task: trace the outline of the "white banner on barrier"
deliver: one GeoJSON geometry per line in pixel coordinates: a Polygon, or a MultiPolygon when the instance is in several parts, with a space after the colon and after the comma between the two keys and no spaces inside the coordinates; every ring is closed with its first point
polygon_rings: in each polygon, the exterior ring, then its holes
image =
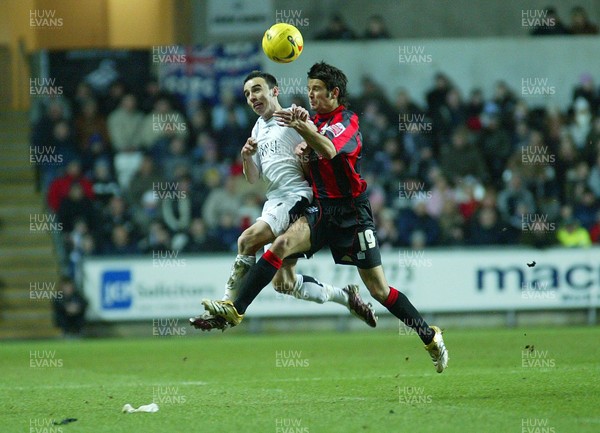
{"type": "MultiPolygon", "coordinates": [[[[382,257],[389,284],[404,292],[422,312],[451,312],[581,308],[600,304],[600,248],[574,250],[554,249],[545,251],[525,249],[447,250],[404,250],[384,251],[382,257]]],[[[204,298],[220,299],[234,257],[226,255],[197,257],[160,253],[158,257],[116,258],[91,258],[84,263],[84,293],[90,303],[88,317],[93,320],[131,320],[182,317],[190,317],[203,311],[200,301],[204,298]]],[[[268,285],[247,312],[256,317],[273,317],[307,315],[336,315],[349,314],[345,308],[335,303],[318,304],[299,300],[276,292],[268,285]]],[[[298,272],[341,287],[351,283],[361,283],[354,267],[334,265],[329,253],[321,252],[312,259],[299,261],[298,272]]],[[[385,313],[386,309],[370,297],[365,287],[361,284],[361,295],[375,306],[377,314],[385,313]]]]}

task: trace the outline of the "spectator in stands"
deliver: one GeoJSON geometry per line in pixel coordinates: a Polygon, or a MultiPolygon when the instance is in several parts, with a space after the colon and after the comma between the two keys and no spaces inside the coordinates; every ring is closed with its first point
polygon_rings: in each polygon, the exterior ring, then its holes
{"type": "Polygon", "coordinates": [[[236,160],[240,153],[240,143],[244,143],[251,133],[251,127],[250,129],[245,125],[239,122],[238,117],[234,111],[228,111],[226,121],[224,127],[217,131],[217,135],[219,144],[218,151],[221,160],[231,163],[236,160]]]}
{"type": "Polygon", "coordinates": [[[217,187],[210,192],[204,204],[202,214],[203,219],[210,230],[215,229],[218,225],[220,220],[226,215],[232,216],[234,221],[233,225],[239,224],[238,217],[238,213],[241,203],[236,188],[235,180],[231,177],[225,179],[223,187],[217,187]]]}
{"type": "Polygon", "coordinates": [[[159,173],[155,166],[154,159],[148,154],[144,154],[139,167],[134,176],[135,182],[130,183],[126,196],[129,202],[135,206],[141,206],[142,196],[148,191],[152,191],[154,186],[165,180],[159,173]]]}
{"type": "Polygon", "coordinates": [[[144,88],[144,92],[141,98],[140,107],[145,114],[149,113],[153,110],[155,102],[160,96],[160,87],[158,81],[155,79],[151,79],[145,84],[144,88]]]}
{"type": "Polygon", "coordinates": [[[499,114],[502,126],[506,128],[511,128],[512,124],[512,114],[517,103],[517,99],[513,91],[504,80],[499,80],[496,84],[492,101],[499,109],[499,114]]]}
{"type": "Polygon", "coordinates": [[[445,103],[439,107],[437,116],[433,118],[437,133],[443,140],[447,140],[455,129],[466,124],[467,119],[466,108],[463,102],[460,92],[456,87],[452,87],[447,91],[445,103]]]}
{"type": "Polygon", "coordinates": [[[96,218],[96,214],[92,200],[85,196],[81,183],[73,182],[70,186],[68,195],[61,202],[57,215],[58,215],[58,219],[62,224],[63,230],[68,233],[73,229],[76,220],[83,219],[89,227],[93,228],[95,226],[96,218]]]}
{"type": "Polygon", "coordinates": [[[426,95],[427,109],[430,118],[435,118],[439,117],[439,110],[441,106],[445,104],[447,94],[452,86],[450,80],[444,73],[438,72],[434,78],[434,87],[428,91],[426,95]]]}
{"type": "Polygon", "coordinates": [[[38,147],[46,145],[51,141],[54,128],[57,123],[63,121],[67,120],[63,103],[57,100],[51,100],[46,107],[44,113],[32,129],[32,137],[31,142],[34,147],[38,147]]]}
{"type": "Polygon", "coordinates": [[[600,95],[594,83],[593,76],[589,73],[584,73],[580,75],[579,83],[573,91],[573,103],[580,97],[586,99],[590,107],[591,113],[598,113],[598,109],[600,106],[600,95]]]}
{"type": "Polygon", "coordinates": [[[556,158],[556,176],[557,182],[561,189],[560,194],[560,198],[562,202],[566,201],[567,193],[567,178],[571,176],[580,160],[575,144],[569,134],[565,133],[562,137],[559,146],[558,152],[556,158]]]}
{"type": "Polygon", "coordinates": [[[63,277],[60,281],[59,285],[58,296],[52,300],[53,305],[54,319],[55,325],[61,329],[64,337],[71,338],[80,336],[85,324],[85,313],[88,303],[86,299],[76,290],[74,281],[67,277],[63,277]]]}
{"type": "Polygon", "coordinates": [[[592,168],[590,172],[588,180],[587,185],[597,199],[600,199],[600,152],[596,158],[596,164],[592,168]]]}
{"type": "Polygon", "coordinates": [[[545,36],[566,35],[570,34],[569,29],[563,24],[554,7],[548,7],[544,18],[548,23],[542,23],[531,31],[531,35],[536,36],[545,36]]]}
{"type": "Polygon", "coordinates": [[[112,112],[119,107],[122,100],[126,93],[126,88],[125,84],[120,80],[116,80],[109,86],[107,94],[102,100],[101,109],[102,113],[107,116],[112,112]]]}
{"type": "Polygon", "coordinates": [[[55,179],[50,185],[48,192],[47,200],[49,208],[54,212],[58,212],[61,204],[64,199],[69,193],[72,184],[77,183],[81,185],[84,195],[91,200],[94,200],[93,186],[90,180],[83,176],[82,176],[80,160],[72,160],[67,165],[65,175],[55,179]]]}
{"type": "Polygon", "coordinates": [[[586,188],[581,195],[573,207],[573,216],[585,229],[589,230],[595,222],[597,212],[600,210],[600,205],[594,194],[590,189],[586,188]]]}
{"type": "Polygon", "coordinates": [[[160,148],[156,149],[156,146],[162,144],[158,142],[162,140],[166,142],[174,136],[179,136],[186,140],[190,132],[184,116],[173,108],[168,96],[162,94],[155,101],[151,112],[146,115],[142,124],[140,141],[143,149],[151,149],[154,151],[160,151],[160,148]]]}
{"type": "Polygon", "coordinates": [[[171,198],[162,199],[162,215],[165,223],[171,232],[178,233],[187,231],[192,218],[192,210],[194,206],[192,199],[192,181],[190,176],[186,176],[181,178],[176,182],[177,190],[174,192],[176,196],[171,198]]]}
{"type": "Polygon", "coordinates": [[[65,120],[60,120],[54,124],[51,139],[47,142],[36,147],[32,146],[30,154],[36,164],[40,178],[40,185],[43,191],[47,191],[50,184],[66,166],[68,162],[78,157],[78,151],[72,135],[69,123],[65,120]]]}
{"type": "Polygon", "coordinates": [[[147,235],[140,243],[140,248],[143,253],[149,253],[168,252],[172,251],[171,240],[171,236],[167,228],[161,220],[154,220],[150,225],[147,235]]]}
{"type": "Polygon", "coordinates": [[[488,103],[485,107],[484,111],[481,117],[483,128],[479,137],[479,142],[477,147],[481,150],[492,180],[496,182],[496,187],[501,187],[501,175],[512,152],[510,137],[507,131],[501,127],[498,107],[492,103],[488,103]]]}
{"type": "Polygon", "coordinates": [[[105,246],[103,253],[106,255],[132,255],[139,254],[140,252],[135,243],[131,238],[131,234],[126,226],[117,224],[112,229],[110,240],[105,246]]]}
{"type": "Polygon", "coordinates": [[[500,214],[504,223],[509,225],[514,230],[520,232],[522,228],[523,218],[523,214],[533,214],[536,210],[534,195],[524,185],[520,174],[514,172],[510,176],[505,188],[499,192],[497,201],[500,214]]]}
{"type": "Polygon", "coordinates": [[[482,181],[487,181],[488,175],[484,160],[477,148],[469,143],[468,130],[464,127],[459,127],[452,133],[451,140],[451,145],[446,144],[442,146],[440,159],[443,172],[446,177],[452,182],[456,184],[460,183],[460,178],[471,175],[482,181]]]}
{"type": "Polygon", "coordinates": [[[76,282],[81,283],[83,280],[83,271],[81,268],[82,259],[85,257],[97,254],[96,241],[93,235],[89,232],[86,224],[82,221],[77,221],[75,226],[68,239],[69,261],[69,275],[74,278],[76,282]]]}
{"type": "Polygon", "coordinates": [[[317,34],[316,39],[319,40],[354,40],[356,36],[355,32],[351,29],[348,26],[341,15],[337,14],[330,15],[330,17],[325,29],[317,34]]]}
{"type": "Polygon", "coordinates": [[[230,252],[237,251],[237,240],[241,234],[242,231],[237,221],[237,214],[223,214],[215,227],[212,231],[212,236],[219,241],[217,248],[218,251],[226,251],[230,252]]]}
{"type": "Polygon", "coordinates": [[[576,6],[571,9],[571,21],[569,29],[570,33],[576,35],[593,35],[598,34],[598,26],[590,21],[584,8],[580,6],[576,6]]]}
{"type": "Polygon", "coordinates": [[[592,129],[592,115],[589,102],[583,97],[578,97],[574,102],[573,107],[574,111],[573,116],[573,120],[569,125],[568,130],[573,139],[578,150],[582,151],[586,144],[586,140],[592,129]]]}
{"type": "Polygon", "coordinates": [[[586,139],[586,143],[583,152],[582,156],[585,161],[592,167],[596,162],[597,158],[600,154],[600,114],[594,119],[592,128],[586,139]]]}
{"type": "Polygon", "coordinates": [[[483,112],[484,108],[484,99],[482,90],[480,88],[476,88],[471,90],[468,101],[465,103],[466,124],[469,129],[475,131],[479,131],[482,126],[480,116],[483,112]]]}
{"type": "Polygon", "coordinates": [[[82,114],[84,105],[87,101],[95,98],[94,92],[92,88],[89,84],[84,81],[82,81],[77,84],[73,101],[73,111],[75,116],[78,116],[82,114]]]}
{"type": "Polygon", "coordinates": [[[472,176],[467,176],[459,180],[454,189],[454,198],[458,206],[459,211],[466,223],[469,222],[479,207],[481,201],[485,195],[485,191],[483,186],[479,180],[472,176]]]}
{"type": "Polygon", "coordinates": [[[99,113],[98,108],[98,102],[94,99],[88,99],[83,104],[81,113],[75,118],[75,130],[78,148],[82,152],[88,150],[93,140],[101,139],[103,143],[109,143],[109,136],[104,116],[99,113]]]}
{"type": "Polygon", "coordinates": [[[600,211],[598,211],[593,225],[591,227],[589,231],[591,241],[595,244],[599,244],[600,242],[600,211]]]}
{"type": "Polygon", "coordinates": [[[530,140],[531,130],[529,126],[526,121],[520,121],[515,124],[515,127],[511,139],[511,150],[514,152],[521,152],[522,149],[527,146],[530,140]]]}
{"type": "Polygon", "coordinates": [[[377,236],[379,245],[381,249],[386,250],[399,246],[399,237],[397,228],[395,224],[395,216],[393,210],[386,208],[379,213],[379,217],[377,220],[377,236]]]}
{"type": "Polygon", "coordinates": [[[361,88],[358,97],[352,98],[350,103],[353,109],[357,112],[361,112],[366,111],[369,104],[372,104],[371,109],[378,113],[382,113],[393,118],[395,122],[396,115],[389,104],[387,91],[369,75],[363,75],[361,78],[361,88]]]}
{"type": "Polygon", "coordinates": [[[220,102],[215,105],[212,110],[212,126],[213,130],[218,131],[223,129],[234,120],[234,123],[242,127],[248,126],[248,116],[244,106],[236,100],[235,92],[229,88],[225,88],[220,95],[220,102]],[[230,115],[234,115],[234,119],[230,119],[230,115]]]}
{"type": "Polygon", "coordinates": [[[116,195],[111,197],[108,206],[104,207],[100,220],[101,226],[101,232],[102,239],[109,239],[115,226],[119,225],[125,227],[129,234],[133,236],[136,234],[136,228],[133,221],[133,217],[130,212],[126,201],[120,196],[116,195]]]}
{"type": "Polygon", "coordinates": [[[506,238],[505,231],[502,231],[502,224],[499,220],[496,210],[492,208],[481,208],[476,214],[474,219],[471,223],[469,229],[469,234],[467,243],[470,245],[494,245],[505,244],[507,240],[506,238]]]}
{"type": "Polygon", "coordinates": [[[54,124],[51,140],[47,143],[45,145],[55,146],[55,154],[61,155],[64,163],[76,158],[78,154],[77,147],[72,132],[70,124],[65,120],[60,120],[54,124]]]}
{"type": "Polygon", "coordinates": [[[219,241],[208,234],[204,221],[200,218],[194,218],[191,222],[187,233],[182,251],[186,253],[203,253],[218,250],[219,246],[219,241]]]}
{"type": "Polygon", "coordinates": [[[435,245],[439,242],[440,229],[437,221],[427,214],[426,202],[423,200],[415,200],[412,208],[401,212],[396,224],[398,231],[399,239],[402,245],[410,246],[413,233],[419,231],[425,233],[425,245],[430,246],[435,245]]]}
{"type": "Polygon", "coordinates": [[[455,246],[464,245],[465,241],[465,222],[464,218],[459,211],[456,203],[452,200],[446,200],[438,221],[440,228],[440,244],[447,246],[455,246]]]}
{"type": "Polygon", "coordinates": [[[363,38],[366,39],[388,39],[391,37],[384,20],[381,15],[371,15],[368,19],[367,26],[363,38]]]}
{"type": "Polygon", "coordinates": [[[181,136],[175,136],[170,139],[167,150],[164,156],[160,159],[161,163],[161,172],[165,174],[165,179],[169,181],[175,180],[175,174],[179,167],[183,167],[184,172],[190,172],[192,168],[191,163],[191,159],[187,147],[186,141],[181,136]]]}
{"type": "Polygon", "coordinates": [[[134,94],[128,93],[122,98],[118,107],[108,115],[108,130],[113,148],[115,152],[126,152],[138,150],[141,143],[141,127],[144,120],[144,116],[142,112],[137,109],[137,100],[134,94]]]}
{"type": "Polygon", "coordinates": [[[394,101],[392,107],[392,111],[395,119],[412,118],[416,115],[424,114],[424,111],[414,102],[407,89],[401,87],[396,93],[394,101]]]}
{"type": "Polygon", "coordinates": [[[565,202],[571,205],[579,200],[583,192],[588,186],[588,181],[590,174],[590,169],[585,161],[579,161],[574,168],[568,171],[566,176],[565,195],[565,202]]]}
{"type": "Polygon", "coordinates": [[[91,175],[96,162],[101,161],[111,164],[113,159],[109,144],[102,140],[101,136],[93,136],[90,140],[88,148],[82,152],[80,157],[82,165],[82,171],[87,175],[91,175]]]}
{"type": "Polygon", "coordinates": [[[431,137],[431,120],[424,117],[414,117],[418,115],[411,115],[411,117],[405,117],[402,119],[412,119],[406,122],[400,121],[400,125],[404,130],[401,138],[402,142],[402,157],[408,165],[410,175],[423,178],[423,174],[427,172],[429,164],[424,161],[432,161],[429,154],[433,147],[433,143],[431,137]]]}
{"type": "Polygon", "coordinates": [[[579,221],[575,217],[571,217],[564,220],[561,226],[557,232],[557,238],[561,246],[571,248],[584,247],[588,247],[592,244],[590,236],[587,230],[581,226],[579,221]]]}
{"type": "Polygon", "coordinates": [[[103,207],[108,204],[109,201],[112,197],[121,193],[121,189],[111,172],[110,162],[104,159],[97,160],[94,165],[92,176],[93,189],[97,202],[103,207]]]}
{"type": "Polygon", "coordinates": [[[154,221],[161,218],[161,214],[162,208],[158,196],[154,190],[149,190],[144,192],[139,203],[133,205],[132,209],[135,226],[139,227],[141,234],[147,234],[151,224],[154,221]]]}
{"type": "Polygon", "coordinates": [[[447,180],[440,172],[434,176],[434,184],[430,191],[425,192],[430,195],[426,201],[427,213],[438,221],[443,211],[446,206],[446,202],[449,201],[455,203],[454,197],[454,193],[447,180]]]}
{"type": "Polygon", "coordinates": [[[193,136],[193,140],[197,141],[200,134],[212,134],[212,112],[211,107],[201,106],[194,113],[191,117],[190,122],[192,130],[193,136]]]}

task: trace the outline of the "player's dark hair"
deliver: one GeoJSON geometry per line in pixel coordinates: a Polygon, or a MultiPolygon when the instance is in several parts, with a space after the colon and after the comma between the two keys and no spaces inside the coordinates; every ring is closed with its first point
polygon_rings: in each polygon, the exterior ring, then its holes
{"type": "Polygon", "coordinates": [[[318,79],[324,82],[328,91],[332,91],[336,86],[339,90],[338,101],[341,105],[346,105],[347,101],[346,99],[347,93],[346,95],[347,78],[345,74],[339,69],[322,61],[313,65],[307,74],[309,79],[318,79]]]}
{"type": "Polygon", "coordinates": [[[254,70],[247,75],[244,80],[244,84],[248,81],[254,78],[263,78],[267,84],[270,90],[271,89],[275,87],[278,87],[277,79],[272,75],[268,73],[257,70],[254,70]]]}

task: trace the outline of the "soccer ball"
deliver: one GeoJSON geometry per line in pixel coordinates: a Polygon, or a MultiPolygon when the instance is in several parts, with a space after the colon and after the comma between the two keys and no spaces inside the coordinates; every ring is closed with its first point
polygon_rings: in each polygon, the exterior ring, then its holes
{"type": "Polygon", "coordinates": [[[268,29],[263,36],[262,45],[263,50],[267,57],[273,61],[279,63],[289,63],[297,59],[300,55],[303,49],[303,38],[299,30],[292,25],[285,23],[277,23],[268,29]]]}

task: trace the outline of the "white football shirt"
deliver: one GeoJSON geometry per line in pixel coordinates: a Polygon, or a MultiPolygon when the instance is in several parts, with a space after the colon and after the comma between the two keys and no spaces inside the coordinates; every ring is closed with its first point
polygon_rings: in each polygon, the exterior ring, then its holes
{"type": "Polygon", "coordinates": [[[259,117],[252,131],[252,136],[257,142],[257,151],[252,157],[258,168],[260,174],[267,183],[267,200],[288,196],[292,194],[298,195],[312,201],[312,190],[304,176],[300,160],[294,153],[296,146],[305,140],[292,128],[279,126],[273,116],[267,121],[259,117]]]}

